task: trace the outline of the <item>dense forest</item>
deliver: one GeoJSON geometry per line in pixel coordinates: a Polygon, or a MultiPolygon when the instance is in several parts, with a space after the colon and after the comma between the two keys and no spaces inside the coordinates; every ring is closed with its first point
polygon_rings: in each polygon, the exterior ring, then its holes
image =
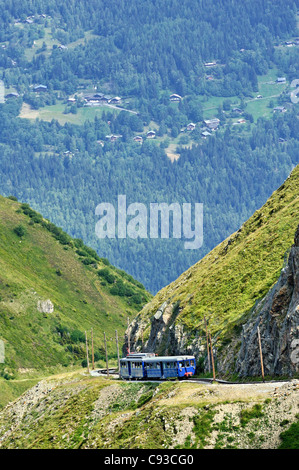
{"type": "Polygon", "coordinates": [[[106,143],[103,148],[96,143],[105,134],[105,124],[98,120],[87,122],[84,126],[60,125],[55,120],[50,123],[39,121],[32,123],[17,117],[16,102],[2,105],[0,126],[1,154],[1,192],[6,195],[13,194],[23,201],[27,202],[74,236],[81,238],[114,264],[126,270],[154,291],[171,280],[232,232],[258,207],[262,205],[275,188],[279,186],[298,162],[299,146],[299,123],[295,111],[278,117],[274,120],[261,120],[249,135],[241,135],[228,127],[225,133],[213,135],[210,139],[189,149],[182,150],[180,159],[172,164],[162,149],[153,142],[146,141],[143,145],[127,142],[106,143]],[[150,202],[202,202],[204,206],[204,244],[201,249],[193,251],[183,249],[183,240],[130,240],[97,240],[94,232],[97,219],[94,213],[96,205],[101,202],[117,203],[117,194],[126,194],[128,203],[143,202],[148,206],[150,202]],[[66,151],[74,151],[74,156],[69,155],[66,151]],[[287,141],[279,144],[279,138],[287,141]]]}
{"type": "MultiPolygon", "coordinates": [[[[75,1],[37,0],[19,2],[0,0],[0,76],[6,88],[15,92],[0,105],[0,192],[4,195],[14,195],[30,205],[76,238],[81,238],[114,264],[130,273],[154,293],[174,279],[236,229],[256,210],[283,181],[298,162],[299,136],[298,105],[288,106],[286,113],[274,113],[271,119],[261,117],[255,120],[246,109],[245,99],[254,97],[258,90],[258,78],[274,68],[289,81],[299,77],[298,48],[281,49],[276,46],[297,34],[296,23],[299,1],[220,0],[212,2],[177,0],[130,1],[108,0],[75,1]],[[95,234],[95,207],[101,202],[116,203],[118,194],[126,194],[128,203],[143,202],[148,206],[151,202],[204,203],[204,245],[198,250],[184,250],[183,240],[130,240],[99,240],[95,234]],[[94,118],[78,124],[60,124],[55,118],[50,121],[21,119],[19,115],[24,104],[36,110],[63,102],[67,113],[76,114],[84,104],[79,92],[83,87],[126,98],[134,113],[108,108],[94,118]],[[192,141],[183,133],[177,147],[180,158],[172,163],[166,155],[167,140],[179,138],[182,129],[191,121],[199,123],[204,119],[203,101],[212,97],[221,97],[225,101],[214,111],[221,124],[220,129],[203,140],[200,125],[192,132],[192,141]],[[232,125],[233,109],[230,100],[236,99],[248,124],[242,129],[232,125]],[[132,140],[136,133],[144,133],[154,126],[162,140],[158,142],[145,139],[141,145],[132,140]],[[35,93],[32,87],[38,83],[48,88],[46,93],[35,93]],[[180,95],[179,103],[173,104],[169,99],[171,92],[180,95]],[[121,137],[111,144],[106,136],[115,134],[121,137]],[[35,43],[42,44],[39,49],[33,51],[35,43]],[[72,104],[68,104],[69,95],[74,96],[72,104]],[[49,47],[49,35],[53,40],[49,47]]],[[[281,106],[290,101],[289,96],[282,94],[279,99],[281,106]]]]}

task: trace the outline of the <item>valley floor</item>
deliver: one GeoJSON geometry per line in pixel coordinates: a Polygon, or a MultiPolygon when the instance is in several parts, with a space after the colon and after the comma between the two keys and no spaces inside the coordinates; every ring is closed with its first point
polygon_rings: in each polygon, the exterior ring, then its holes
{"type": "Polygon", "coordinates": [[[144,383],[119,381],[116,377],[90,377],[80,371],[57,375],[41,381],[16,400],[8,404],[0,413],[0,448],[72,448],[133,449],[213,448],[271,449],[278,448],[282,442],[280,435],[298,421],[299,405],[299,381],[231,385],[213,384],[199,384],[187,382],[172,382],[144,383]]]}

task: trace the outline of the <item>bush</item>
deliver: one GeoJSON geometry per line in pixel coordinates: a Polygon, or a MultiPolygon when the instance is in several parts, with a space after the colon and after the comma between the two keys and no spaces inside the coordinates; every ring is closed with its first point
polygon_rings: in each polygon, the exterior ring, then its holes
{"type": "Polygon", "coordinates": [[[75,343],[81,342],[85,342],[85,337],[84,333],[79,330],[75,330],[71,333],[70,337],[71,341],[75,343]]]}
{"type": "Polygon", "coordinates": [[[59,342],[60,344],[64,344],[68,342],[69,342],[70,338],[70,332],[68,328],[64,326],[60,325],[59,325],[55,327],[56,331],[60,337],[59,342]]]}
{"type": "MultiPolygon", "coordinates": [[[[135,295],[139,296],[139,294],[135,294],[135,292],[131,286],[129,285],[124,284],[121,280],[117,280],[117,281],[114,286],[110,289],[111,294],[114,295],[122,296],[131,297],[135,295]]],[[[139,297],[137,298],[136,296],[137,303],[140,303],[138,299],[139,299],[139,297]]],[[[141,303],[142,301],[141,297],[140,295],[141,303]]]]}
{"type": "Polygon", "coordinates": [[[82,262],[84,265],[89,265],[95,263],[95,260],[91,258],[84,258],[83,257],[82,262]]]}
{"type": "Polygon", "coordinates": [[[245,409],[241,411],[241,419],[240,421],[242,426],[245,427],[249,421],[250,420],[255,418],[259,418],[263,416],[264,414],[262,411],[262,405],[260,404],[256,404],[250,409],[245,409]]]}
{"type": "Polygon", "coordinates": [[[132,300],[134,303],[140,305],[138,304],[142,304],[143,300],[142,296],[140,295],[142,294],[137,294],[139,293],[135,294],[132,296],[132,300]]]}
{"type": "Polygon", "coordinates": [[[108,268],[106,268],[98,270],[98,274],[99,276],[104,278],[109,284],[113,284],[115,280],[115,278],[111,273],[108,268]]]}
{"type": "Polygon", "coordinates": [[[73,240],[76,247],[79,248],[83,247],[84,243],[83,243],[82,239],[79,239],[77,238],[73,240]]]}
{"type": "Polygon", "coordinates": [[[137,407],[141,407],[142,406],[152,399],[153,395],[153,391],[150,391],[146,393],[141,395],[137,403],[137,407]]]}
{"type": "Polygon", "coordinates": [[[279,449],[299,449],[299,419],[298,421],[293,423],[288,430],[287,430],[280,434],[280,438],[282,442],[280,446],[279,445],[279,449]]]}
{"type": "Polygon", "coordinates": [[[23,225],[19,224],[21,225],[19,225],[14,228],[14,232],[17,233],[15,234],[21,238],[22,237],[26,234],[26,230],[23,225]]]}
{"type": "Polygon", "coordinates": [[[84,250],[80,249],[78,249],[77,248],[76,253],[80,256],[86,257],[87,255],[87,254],[84,250]]]}
{"type": "Polygon", "coordinates": [[[98,261],[100,260],[100,259],[97,253],[96,252],[96,251],[89,247],[85,246],[84,245],[84,250],[86,251],[88,255],[98,261]]]}

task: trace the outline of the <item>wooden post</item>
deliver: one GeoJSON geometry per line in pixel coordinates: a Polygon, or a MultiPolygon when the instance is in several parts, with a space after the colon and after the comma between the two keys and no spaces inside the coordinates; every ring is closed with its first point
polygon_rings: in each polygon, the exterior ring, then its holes
{"type": "Polygon", "coordinates": [[[117,351],[118,363],[118,369],[120,375],[120,360],[119,349],[118,338],[118,334],[117,330],[115,330],[116,340],[117,351]]]}
{"type": "Polygon", "coordinates": [[[210,374],[211,369],[210,364],[210,358],[209,343],[207,327],[207,323],[204,315],[205,328],[206,330],[206,334],[207,350],[208,364],[208,368],[210,374]]]}
{"type": "Polygon", "coordinates": [[[213,374],[213,380],[217,379],[216,378],[215,373],[214,361],[213,350],[211,338],[210,332],[209,334],[210,345],[211,353],[212,364],[213,374]]]}
{"type": "Polygon", "coordinates": [[[86,349],[87,365],[88,374],[90,372],[89,365],[89,358],[88,347],[87,334],[85,330],[86,349]]]}
{"type": "Polygon", "coordinates": [[[94,358],[94,350],[93,335],[93,330],[91,327],[91,333],[92,349],[92,367],[93,371],[95,369],[94,358]]]}
{"type": "Polygon", "coordinates": [[[130,332],[129,328],[130,322],[129,317],[127,318],[128,328],[128,354],[130,354],[130,332]]]}
{"type": "Polygon", "coordinates": [[[105,347],[106,361],[107,373],[107,377],[109,377],[109,369],[108,360],[107,345],[105,331],[104,334],[104,341],[105,347]]]}
{"type": "Polygon", "coordinates": [[[260,332],[259,325],[257,328],[258,338],[259,345],[260,359],[261,365],[262,377],[264,383],[264,371],[263,358],[261,342],[260,332]]]}

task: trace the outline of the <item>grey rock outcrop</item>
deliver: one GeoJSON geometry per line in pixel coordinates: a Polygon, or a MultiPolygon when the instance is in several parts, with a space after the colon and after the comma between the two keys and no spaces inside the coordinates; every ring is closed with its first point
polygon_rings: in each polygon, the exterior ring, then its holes
{"type": "Polygon", "coordinates": [[[53,313],[54,311],[54,306],[50,299],[48,299],[44,301],[39,300],[37,304],[37,308],[39,312],[44,313],[53,313]]]}
{"type": "Polygon", "coordinates": [[[150,326],[145,322],[144,324],[138,316],[130,325],[126,333],[126,337],[130,336],[130,342],[134,351],[153,352],[163,355],[194,354],[197,356],[202,356],[204,348],[201,346],[202,340],[197,333],[192,339],[189,331],[185,331],[183,324],[175,322],[180,311],[179,303],[163,302],[151,319],[149,337],[145,340],[141,340],[143,331],[150,326]]]}

